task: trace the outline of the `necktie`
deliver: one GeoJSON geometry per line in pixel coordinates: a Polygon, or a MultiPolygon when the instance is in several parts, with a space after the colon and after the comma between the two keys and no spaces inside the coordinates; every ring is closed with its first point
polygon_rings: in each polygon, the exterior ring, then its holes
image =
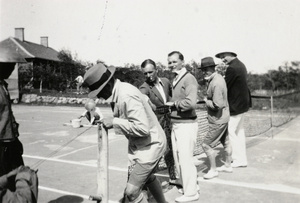
{"type": "Polygon", "coordinates": [[[113,111],[114,111],[115,103],[116,102],[112,102],[110,103],[112,110],[113,111]]]}

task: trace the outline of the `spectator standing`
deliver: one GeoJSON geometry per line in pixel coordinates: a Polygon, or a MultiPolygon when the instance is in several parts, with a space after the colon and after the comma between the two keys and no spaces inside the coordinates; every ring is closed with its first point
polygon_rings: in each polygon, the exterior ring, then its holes
{"type": "Polygon", "coordinates": [[[170,112],[168,106],[164,105],[170,100],[171,96],[171,86],[170,81],[166,78],[162,77],[158,77],[158,72],[155,61],[148,59],[143,61],[141,65],[142,70],[146,78],[146,80],[139,88],[142,93],[149,97],[151,106],[157,117],[166,135],[167,143],[169,149],[167,153],[164,157],[168,170],[171,181],[176,180],[175,167],[172,149],[171,135],[170,116],[170,112]]]}
{"type": "Polygon", "coordinates": [[[216,54],[216,57],[221,59],[228,66],[225,73],[225,79],[227,87],[228,93],[228,100],[230,112],[230,118],[228,130],[229,130],[229,137],[232,147],[232,167],[246,167],[248,163],[247,161],[246,150],[245,134],[244,127],[244,113],[248,111],[251,106],[251,97],[249,89],[247,83],[247,70],[245,65],[237,58],[237,54],[233,52],[223,52],[216,54]]]}
{"type": "Polygon", "coordinates": [[[83,93],[82,90],[82,85],[84,81],[82,76],[80,75],[76,77],[75,82],[76,80],[77,90],[77,94],[82,94],[83,93]]]}
{"type": "Polygon", "coordinates": [[[178,51],[174,51],[168,54],[168,66],[176,76],[172,83],[172,100],[166,104],[170,106],[172,110],[171,115],[172,131],[171,135],[172,141],[173,153],[176,169],[179,173],[183,188],[183,195],[175,199],[176,202],[186,202],[198,200],[199,196],[197,189],[197,170],[194,164],[193,153],[195,148],[198,129],[197,116],[195,111],[197,100],[197,90],[198,84],[196,78],[185,69],[184,64],[184,56],[178,51]]]}
{"type": "MultiPolygon", "coordinates": [[[[6,79],[10,76],[14,69],[15,64],[9,63],[5,66],[1,66],[0,69],[0,176],[4,175],[8,173],[12,170],[24,164],[22,156],[23,152],[23,148],[22,143],[18,140],[19,134],[18,129],[19,125],[16,121],[12,110],[10,97],[5,79],[6,79]]],[[[11,191],[15,191],[15,184],[14,182],[15,176],[11,176],[8,183],[8,187],[11,191]]]]}
{"type": "Polygon", "coordinates": [[[227,98],[227,91],[226,84],[224,79],[215,69],[216,66],[212,57],[206,57],[201,60],[201,65],[200,69],[204,72],[205,79],[208,83],[207,94],[207,98],[204,98],[207,107],[208,119],[208,131],[203,141],[202,145],[203,149],[207,156],[209,160],[210,166],[209,172],[202,177],[205,179],[210,179],[218,176],[218,172],[232,172],[231,161],[231,155],[232,151],[228,135],[228,123],[230,115],[229,112],[229,108],[227,98]],[[221,142],[224,148],[225,152],[225,163],[223,166],[216,168],[216,154],[213,148],[217,146],[221,142]]]}
{"type": "Polygon", "coordinates": [[[128,140],[128,156],[130,165],[128,170],[129,174],[126,188],[124,193],[131,202],[139,203],[140,202],[148,202],[142,191],[143,186],[147,186],[157,202],[164,203],[165,199],[162,191],[161,184],[154,174],[160,159],[166,151],[166,138],[164,132],[159,123],[153,111],[143,95],[137,88],[130,84],[126,83],[114,78],[115,68],[113,67],[108,68],[101,63],[100,63],[90,68],[85,74],[84,79],[90,90],[89,97],[94,98],[96,97],[106,99],[112,96],[112,102],[111,104],[114,117],[108,117],[103,119],[104,127],[108,129],[112,128],[120,134],[124,134],[128,140]]]}

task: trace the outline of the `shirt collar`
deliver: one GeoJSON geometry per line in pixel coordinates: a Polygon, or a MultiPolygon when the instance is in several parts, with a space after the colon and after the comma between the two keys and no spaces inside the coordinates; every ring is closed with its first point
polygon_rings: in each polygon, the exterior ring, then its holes
{"type": "Polygon", "coordinates": [[[205,81],[206,80],[210,82],[217,73],[218,72],[215,72],[210,75],[211,76],[205,77],[205,81]]]}
{"type": "Polygon", "coordinates": [[[121,82],[120,81],[119,79],[116,79],[115,82],[112,92],[112,102],[116,102],[117,100],[117,93],[116,92],[119,87],[121,82]]]}
{"type": "Polygon", "coordinates": [[[178,79],[182,77],[187,71],[185,67],[182,68],[182,69],[174,71],[174,72],[178,74],[177,77],[178,79]]]}
{"type": "Polygon", "coordinates": [[[157,83],[155,84],[161,84],[159,85],[164,86],[163,82],[162,81],[158,76],[157,79],[157,83]]]}

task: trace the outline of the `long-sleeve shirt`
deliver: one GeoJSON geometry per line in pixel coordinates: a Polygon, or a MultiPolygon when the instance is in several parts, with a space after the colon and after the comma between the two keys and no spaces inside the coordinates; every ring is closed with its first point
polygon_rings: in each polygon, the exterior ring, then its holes
{"type": "Polygon", "coordinates": [[[227,98],[227,89],[226,84],[224,79],[221,75],[216,72],[209,77],[208,83],[209,81],[207,92],[207,101],[206,101],[208,116],[208,121],[211,123],[220,124],[227,123],[229,120],[230,115],[229,114],[229,108],[227,98]]]}
{"type": "Polygon", "coordinates": [[[116,80],[113,90],[112,96],[112,100],[115,104],[113,110],[114,119],[113,120],[113,126],[116,134],[122,134],[126,136],[128,140],[128,156],[130,161],[137,161],[141,163],[149,163],[155,161],[161,157],[165,153],[166,147],[166,138],[165,134],[156,117],[152,109],[146,100],[144,95],[135,87],[130,84],[126,83],[116,80]]]}

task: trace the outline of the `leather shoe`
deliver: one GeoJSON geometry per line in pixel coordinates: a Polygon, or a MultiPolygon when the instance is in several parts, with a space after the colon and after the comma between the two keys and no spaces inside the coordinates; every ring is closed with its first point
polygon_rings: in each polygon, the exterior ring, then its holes
{"type": "Polygon", "coordinates": [[[183,195],[175,199],[175,201],[179,203],[184,202],[188,202],[195,201],[199,199],[199,193],[194,194],[196,195],[191,196],[187,196],[183,195]]]}
{"type": "MultiPolygon", "coordinates": [[[[181,194],[184,194],[183,188],[178,188],[178,192],[181,194]]],[[[198,184],[196,187],[198,193],[200,194],[200,189],[198,184]]]]}

